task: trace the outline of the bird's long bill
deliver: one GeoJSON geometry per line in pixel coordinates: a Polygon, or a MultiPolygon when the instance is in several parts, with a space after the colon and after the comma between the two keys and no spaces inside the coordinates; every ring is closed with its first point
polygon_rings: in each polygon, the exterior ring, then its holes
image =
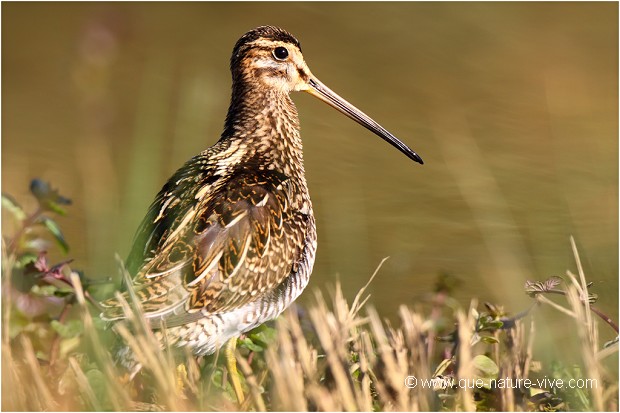
{"type": "Polygon", "coordinates": [[[372,119],[368,116],[341,97],[315,78],[311,78],[308,82],[310,86],[307,92],[327,103],[358,123],[374,133],[399,150],[411,159],[423,165],[423,160],[418,154],[372,119]]]}

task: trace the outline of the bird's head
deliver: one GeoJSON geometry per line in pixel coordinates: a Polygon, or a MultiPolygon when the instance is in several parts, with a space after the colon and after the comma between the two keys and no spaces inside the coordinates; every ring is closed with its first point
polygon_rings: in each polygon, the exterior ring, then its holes
{"type": "Polygon", "coordinates": [[[234,48],[231,60],[231,69],[233,76],[233,84],[248,86],[254,89],[264,89],[288,94],[293,91],[305,91],[323,101],[371,131],[398,149],[411,159],[422,164],[420,156],[389,132],[368,116],[331,90],[316,78],[310,70],[304,59],[299,41],[285,30],[272,26],[261,26],[245,34],[239,39],[234,48]]]}
{"type": "Polygon", "coordinates": [[[261,26],[243,35],[235,45],[231,61],[231,69],[234,81],[250,82],[254,85],[287,93],[294,91],[305,90],[309,87],[308,83],[311,73],[303,57],[299,41],[286,31],[272,26],[261,26]]]}

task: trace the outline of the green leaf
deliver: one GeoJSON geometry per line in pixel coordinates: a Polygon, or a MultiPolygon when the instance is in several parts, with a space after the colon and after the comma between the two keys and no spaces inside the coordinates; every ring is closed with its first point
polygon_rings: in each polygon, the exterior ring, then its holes
{"type": "Polygon", "coordinates": [[[1,194],[2,203],[2,207],[13,214],[14,217],[19,221],[25,220],[27,216],[23,209],[13,198],[6,194],[1,194]]]}
{"type": "Polygon", "coordinates": [[[66,358],[69,354],[71,352],[79,347],[80,341],[80,337],[75,336],[61,340],[59,350],[59,354],[61,358],[66,358]]]}
{"type": "Polygon", "coordinates": [[[30,290],[31,293],[38,296],[48,297],[52,296],[61,297],[65,297],[68,295],[75,294],[73,287],[59,280],[52,279],[47,281],[51,284],[39,285],[33,285],[30,290]]]}
{"type": "Polygon", "coordinates": [[[495,362],[488,357],[484,355],[476,355],[473,360],[473,365],[476,370],[478,375],[482,377],[496,378],[499,372],[499,369],[495,362]]]}
{"type": "Polygon", "coordinates": [[[39,179],[33,179],[31,182],[30,189],[32,193],[38,201],[42,209],[54,212],[61,215],[65,215],[66,212],[62,205],[71,205],[71,200],[59,194],[57,190],[51,188],[50,184],[39,179]]]}
{"type": "Polygon", "coordinates": [[[224,375],[222,370],[218,368],[211,374],[212,382],[215,387],[222,391],[225,397],[231,401],[236,401],[236,397],[234,394],[234,390],[230,381],[230,380],[224,381],[224,375]]]}
{"type": "Polygon", "coordinates": [[[60,283],[62,284],[56,286],[56,290],[55,295],[58,297],[65,297],[69,295],[74,295],[75,293],[75,289],[70,285],[64,283],[60,283]]]}
{"type": "MultiPolygon", "coordinates": [[[[96,369],[91,369],[86,372],[85,375],[97,401],[105,400],[108,394],[106,379],[104,374],[100,370],[96,369]]],[[[101,407],[94,405],[96,406],[91,406],[96,410],[101,410],[101,407]]]]}
{"type": "Polygon", "coordinates": [[[494,337],[490,336],[481,336],[481,341],[488,344],[495,344],[499,343],[499,340],[494,337]]]}
{"type": "Polygon", "coordinates": [[[240,346],[246,348],[251,351],[256,352],[261,352],[263,351],[263,347],[254,343],[250,338],[247,337],[242,340],[239,341],[241,341],[240,346]]]}
{"type": "Polygon", "coordinates": [[[488,323],[487,326],[492,329],[497,330],[502,328],[504,324],[503,321],[499,320],[495,320],[493,321],[488,323]]]}
{"type": "Polygon", "coordinates": [[[17,268],[24,268],[28,265],[37,261],[38,255],[34,253],[30,252],[25,252],[17,258],[16,265],[17,268]]]}
{"type": "Polygon", "coordinates": [[[110,322],[106,321],[105,321],[99,317],[94,317],[92,320],[94,328],[97,330],[101,331],[105,330],[110,326],[110,322]]]}
{"type": "Polygon", "coordinates": [[[59,246],[65,254],[69,252],[69,247],[57,223],[52,219],[48,217],[42,217],[41,222],[48,230],[54,237],[57,242],[59,246]]]}
{"type": "Polygon", "coordinates": [[[261,325],[261,326],[253,330],[247,336],[254,342],[259,342],[265,346],[266,346],[275,341],[277,335],[277,331],[273,328],[265,325],[261,325]]]}
{"type": "Polygon", "coordinates": [[[499,373],[499,369],[495,362],[488,357],[483,355],[476,355],[472,361],[475,370],[475,374],[476,378],[482,379],[484,384],[483,385],[484,388],[490,389],[492,379],[497,379],[499,373]]]}
{"type": "Polygon", "coordinates": [[[37,285],[33,285],[30,291],[34,294],[39,296],[43,296],[47,297],[55,295],[58,289],[55,285],[42,285],[44,286],[37,285]]]}
{"type": "Polygon", "coordinates": [[[39,252],[48,251],[51,243],[49,241],[36,237],[38,238],[28,239],[22,242],[22,249],[27,250],[37,251],[39,252]]]}
{"type": "Polygon", "coordinates": [[[488,331],[492,331],[500,329],[503,325],[503,321],[495,319],[489,315],[483,312],[477,320],[476,329],[477,332],[488,331]]]}
{"type": "Polygon", "coordinates": [[[219,369],[214,370],[210,376],[211,376],[211,380],[212,384],[216,386],[219,390],[223,388],[223,371],[219,369]]]}
{"type": "Polygon", "coordinates": [[[77,320],[69,320],[63,324],[56,320],[51,320],[51,327],[63,338],[69,338],[76,337],[83,332],[83,325],[81,321],[77,320]]]}
{"type": "Polygon", "coordinates": [[[8,323],[9,334],[9,338],[13,339],[14,338],[21,333],[31,324],[31,320],[26,317],[19,311],[10,311],[10,319],[8,323]]]}

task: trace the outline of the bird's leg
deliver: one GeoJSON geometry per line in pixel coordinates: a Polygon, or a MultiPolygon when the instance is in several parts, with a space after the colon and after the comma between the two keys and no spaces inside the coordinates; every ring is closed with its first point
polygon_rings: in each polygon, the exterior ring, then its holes
{"type": "Polygon", "coordinates": [[[232,384],[239,404],[242,404],[244,401],[244,395],[239,378],[239,374],[237,368],[236,358],[236,354],[237,337],[233,337],[227,342],[225,353],[228,371],[229,371],[230,379],[232,384]]]}

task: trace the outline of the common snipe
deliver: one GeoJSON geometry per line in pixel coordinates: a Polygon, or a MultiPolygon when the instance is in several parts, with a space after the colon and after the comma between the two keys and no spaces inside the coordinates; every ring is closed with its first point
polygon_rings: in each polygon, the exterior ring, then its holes
{"type": "MultiPolygon", "coordinates": [[[[315,258],[316,244],[315,220],[305,177],[297,111],[288,94],[293,91],[305,91],[319,98],[387,141],[413,160],[422,163],[418,155],[377,123],[329,89],[312,74],[304,60],[299,41],[283,29],[264,25],[244,34],[234,47],[230,65],[232,73],[232,96],[222,135],[217,143],[191,159],[172,176],[160,191],[139,228],[127,262],[127,269],[133,277],[133,288],[141,302],[146,317],[155,330],[165,324],[168,343],[181,347],[189,346],[196,355],[211,354],[229,340],[277,316],[299,296],[308,283],[315,258]]],[[[110,320],[123,318],[124,314],[118,301],[113,299],[102,303],[105,308],[103,318],[110,320]]]]}

